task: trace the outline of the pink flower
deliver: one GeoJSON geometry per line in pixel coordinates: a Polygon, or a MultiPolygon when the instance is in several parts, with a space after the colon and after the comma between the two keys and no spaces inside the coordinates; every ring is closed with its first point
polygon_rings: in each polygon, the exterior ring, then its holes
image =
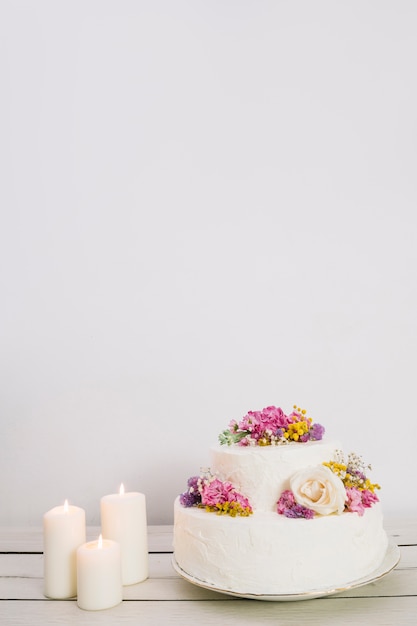
{"type": "MultiPolygon", "coordinates": [[[[201,501],[204,506],[215,507],[218,505],[222,505],[226,503],[234,503],[244,511],[245,509],[252,513],[252,509],[248,499],[236,491],[232,484],[228,482],[222,482],[217,479],[215,479],[202,487],[202,496],[201,501]]],[[[231,509],[236,511],[236,506],[231,509]]]]}
{"type": "Polygon", "coordinates": [[[183,507],[201,506],[205,507],[207,511],[216,512],[220,515],[227,514],[233,517],[240,516],[248,516],[253,512],[252,508],[247,498],[235,490],[234,486],[228,481],[223,482],[212,475],[210,471],[206,471],[201,477],[193,477],[188,480],[188,490],[180,495],[180,502],[183,507]]]}
{"type": "Polygon", "coordinates": [[[294,410],[288,416],[288,423],[294,423],[302,420],[302,415],[298,412],[294,410]]]}
{"type": "Polygon", "coordinates": [[[219,479],[215,479],[202,487],[202,504],[206,506],[214,506],[219,503],[223,503],[228,500],[227,495],[227,491],[225,488],[225,484],[218,480],[219,479]]]}
{"type": "Polygon", "coordinates": [[[236,493],[232,484],[228,482],[223,482],[217,479],[215,479],[202,487],[202,504],[206,506],[215,506],[218,504],[222,504],[226,502],[231,502],[236,500],[236,493]]]}
{"type": "Polygon", "coordinates": [[[296,504],[295,500],[294,495],[291,490],[285,490],[281,495],[281,496],[277,503],[277,512],[280,514],[285,515],[287,510],[293,508],[296,504]]]}
{"type": "Polygon", "coordinates": [[[374,503],[379,501],[379,499],[376,494],[370,491],[370,490],[365,489],[361,492],[362,498],[362,503],[365,508],[370,508],[374,503]]]}
{"type": "Polygon", "coordinates": [[[259,438],[264,435],[265,430],[271,430],[274,434],[276,430],[280,428],[287,428],[289,421],[288,417],[284,413],[281,408],[273,406],[269,406],[260,411],[249,411],[247,415],[243,417],[239,424],[239,429],[250,432],[255,438],[259,438]]]}
{"type": "Polygon", "coordinates": [[[257,423],[257,419],[255,414],[254,412],[250,412],[242,418],[238,425],[240,430],[245,431],[247,431],[251,432],[253,428],[253,425],[257,423]]]}
{"type": "Polygon", "coordinates": [[[222,483],[223,487],[223,493],[224,501],[228,501],[230,502],[234,500],[235,493],[236,493],[234,488],[232,484],[229,482],[224,482],[222,483]]]}
{"type": "Polygon", "coordinates": [[[379,501],[377,495],[369,490],[365,489],[364,490],[360,490],[354,487],[346,489],[347,496],[346,505],[346,509],[351,512],[357,512],[361,516],[363,515],[366,508],[370,508],[374,503],[379,501]]]}
{"type": "Polygon", "coordinates": [[[252,508],[250,504],[248,499],[241,494],[235,491],[234,491],[232,495],[231,502],[233,501],[237,503],[244,509],[248,509],[252,512],[252,508]]]}
{"type": "Polygon", "coordinates": [[[361,491],[354,487],[346,488],[346,493],[347,497],[346,502],[346,509],[351,512],[357,512],[359,516],[363,516],[365,507],[362,501],[362,496],[361,491]]]}

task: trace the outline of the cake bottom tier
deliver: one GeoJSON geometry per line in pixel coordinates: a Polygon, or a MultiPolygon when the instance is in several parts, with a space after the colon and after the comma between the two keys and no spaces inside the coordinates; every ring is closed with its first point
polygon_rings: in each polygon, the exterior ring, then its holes
{"type": "Polygon", "coordinates": [[[208,512],[196,507],[184,508],[177,497],[174,508],[174,556],[179,567],[192,577],[221,589],[243,594],[286,594],[303,593],[317,589],[345,586],[373,572],[383,561],[388,545],[388,539],[383,527],[381,509],[379,503],[367,510],[362,517],[355,513],[317,517],[311,520],[301,519],[290,519],[272,512],[259,512],[247,517],[232,517],[208,512]]]}

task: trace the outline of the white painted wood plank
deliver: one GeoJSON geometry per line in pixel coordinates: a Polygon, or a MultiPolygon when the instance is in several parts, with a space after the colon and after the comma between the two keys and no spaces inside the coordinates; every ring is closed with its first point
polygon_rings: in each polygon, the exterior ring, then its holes
{"type": "MultiPolygon", "coordinates": [[[[16,577],[39,578],[43,577],[43,554],[0,554],[0,577],[16,577]]],[[[148,555],[149,563],[149,574],[151,578],[172,577],[175,573],[171,565],[172,554],[168,553],[153,553],[148,555]]]]}
{"type": "MultiPolygon", "coordinates": [[[[0,554],[0,577],[42,578],[43,574],[43,554],[27,554],[13,553],[11,554],[0,554]]],[[[172,553],[151,553],[149,556],[149,570],[150,578],[169,578],[177,575],[171,565],[172,553]]],[[[417,546],[406,546],[401,548],[401,558],[396,570],[411,569],[417,569],[417,546]]]]}
{"type": "Polygon", "coordinates": [[[389,536],[399,545],[417,545],[417,516],[392,516],[384,515],[384,526],[389,536]]]}
{"type": "MultiPolygon", "coordinates": [[[[18,528],[4,527],[0,527],[0,552],[43,552],[43,543],[41,527],[24,527],[18,528]]],[[[399,545],[417,545],[417,518],[412,516],[396,517],[391,516],[384,519],[384,524],[388,534],[399,545]]],[[[172,526],[158,525],[148,526],[148,543],[150,552],[172,552],[172,526]]],[[[90,540],[97,538],[100,532],[100,527],[87,527],[87,539],[90,540]]]]}
{"type": "Polygon", "coordinates": [[[408,569],[417,567],[417,544],[412,546],[405,546],[400,548],[401,558],[399,563],[396,569],[408,569]]]}
{"type": "MultiPolygon", "coordinates": [[[[39,527],[23,527],[19,528],[7,527],[0,527],[0,553],[9,552],[43,552],[43,542],[42,529],[39,527]]],[[[150,552],[172,552],[172,526],[160,526],[148,526],[148,548],[150,552]]],[[[87,527],[87,541],[96,539],[100,533],[100,527],[87,527]]]]}
{"type": "Polygon", "coordinates": [[[302,602],[264,602],[245,600],[213,600],[193,602],[123,602],[116,607],[105,611],[85,612],[79,609],[74,601],[62,601],[58,602],[44,601],[4,602],[0,604],[0,623],[10,626],[57,626],[69,624],[80,626],[110,625],[121,624],[127,625],[156,626],[174,625],[189,626],[199,624],[206,626],[222,626],[226,623],[230,626],[259,626],[259,623],[290,626],[297,625],[322,626],[327,623],[336,626],[345,626],[350,623],[359,626],[369,626],[373,624],[380,626],[415,626],[415,617],[417,613],[417,597],[407,598],[365,598],[354,600],[346,598],[321,599],[302,602]]]}
{"type": "MultiPolygon", "coordinates": [[[[173,578],[171,579],[148,579],[140,584],[123,588],[123,598],[128,601],[187,601],[208,600],[212,599],[231,600],[235,598],[197,587],[180,578],[173,578]]],[[[41,601],[46,599],[43,594],[43,581],[40,579],[26,579],[20,578],[14,579],[6,578],[0,580],[0,601],[20,600],[41,601]]]]}
{"type": "MultiPolygon", "coordinates": [[[[149,580],[142,584],[124,588],[124,598],[133,600],[160,599],[162,592],[164,599],[192,599],[198,597],[204,598],[208,596],[200,594],[201,592],[208,593],[213,597],[213,592],[204,590],[181,579],[173,578],[169,579],[149,580]],[[199,593],[196,596],[196,589],[199,593]]],[[[417,569],[409,571],[395,571],[380,580],[376,582],[338,595],[342,597],[358,598],[363,597],[406,596],[416,595],[417,591],[417,569]]],[[[217,593],[214,597],[218,599],[220,594],[217,593]]]]}
{"type": "Polygon", "coordinates": [[[3,577],[8,577],[35,578],[39,578],[43,576],[43,554],[0,554],[0,579],[3,577]]]}
{"type": "MultiPolygon", "coordinates": [[[[149,579],[137,585],[125,587],[123,591],[123,599],[135,601],[148,601],[152,600],[167,601],[204,600],[215,599],[229,600],[233,597],[203,589],[179,578],[149,579]]],[[[388,576],[377,582],[341,594],[337,597],[353,598],[374,597],[402,597],[416,595],[417,581],[417,572],[410,573],[405,571],[395,571],[388,576]]],[[[0,599],[5,600],[13,599],[22,600],[44,600],[43,591],[43,583],[42,579],[5,578],[0,580],[0,599]]]]}
{"type": "MultiPolygon", "coordinates": [[[[124,587],[124,598],[132,600],[187,600],[208,599],[214,597],[219,598],[219,594],[205,590],[184,580],[171,568],[170,555],[150,555],[150,578],[142,583],[135,585],[124,587]]],[[[0,600],[16,599],[37,600],[43,600],[42,555],[2,555],[3,558],[25,559],[26,563],[17,567],[9,564],[0,577],[0,600]],[[33,561],[37,559],[36,563],[29,564],[29,558],[33,561]]],[[[417,567],[411,569],[395,570],[388,575],[374,583],[344,593],[344,597],[387,596],[396,596],[417,595],[417,567]]]]}

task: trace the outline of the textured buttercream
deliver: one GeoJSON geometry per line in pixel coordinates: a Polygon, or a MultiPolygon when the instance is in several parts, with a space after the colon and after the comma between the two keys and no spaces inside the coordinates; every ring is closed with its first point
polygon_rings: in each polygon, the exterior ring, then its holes
{"type": "Polygon", "coordinates": [[[381,505],[376,504],[361,516],[355,513],[318,517],[311,520],[303,519],[289,519],[272,512],[257,512],[252,516],[244,518],[234,518],[208,513],[200,508],[184,508],[177,498],[174,508],[174,552],[177,563],[185,572],[199,580],[221,589],[243,594],[293,594],[343,586],[373,572],[383,560],[388,544],[388,540],[382,524],[381,505]]]}
{"type": "Polygon", "coordinates": [[[313,441],[305,443],[292,443],[275,446],[258,446],[244,447],[235,445],[229,446],[214,445],[210,450],[211,462],[211,471],[222,480],[231,482],[238,491],[248,498],[254,511],[276,511],[276,504],[282,492],[290,486],[290,477],[297,471],[305,467],[314,466],[333,459],[335,451],[341,447],[338,441],[313,441]]]}

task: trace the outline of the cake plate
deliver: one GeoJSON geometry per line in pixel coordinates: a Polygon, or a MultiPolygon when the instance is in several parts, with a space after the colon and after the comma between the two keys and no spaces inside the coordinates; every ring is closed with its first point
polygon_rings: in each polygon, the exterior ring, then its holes
{"type": "Polygon", "coordinates": [[[400,560],[400,551],[397,545],[390,542],[383,560],[379,567],[368,575],[340,586],[332,588],[314,589],[303,592],[291,594],[255,594],[235,592],[233,590],[220,588],[207,582],[200,580],[189,574],[180,568],[173,554],[172,561],[173,568],[180,576],[193,584],[205,589],[241,598],[265,601],[295,601],[306,600],[328,596],[351,590],[379,580],[393,570],[400,560]]]}

